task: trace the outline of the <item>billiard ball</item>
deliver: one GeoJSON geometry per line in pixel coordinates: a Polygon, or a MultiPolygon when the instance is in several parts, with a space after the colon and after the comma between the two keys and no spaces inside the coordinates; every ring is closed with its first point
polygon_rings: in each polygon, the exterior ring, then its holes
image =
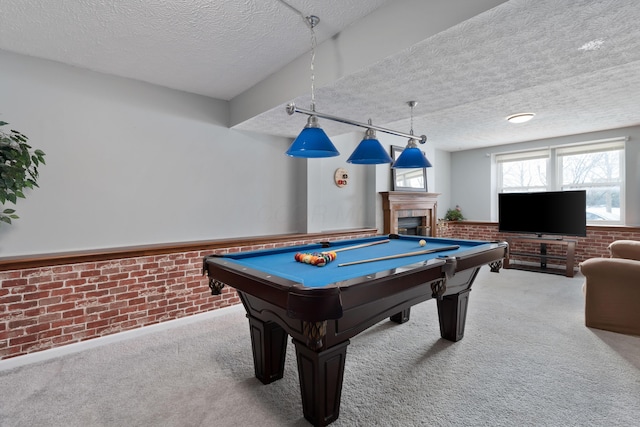
{"type": "Polygon", "coordinates": [[[419,242],[420,247],[421,246],[425,246],[426,245],[426,241],[423,239],[422,238],[419,242]]]}

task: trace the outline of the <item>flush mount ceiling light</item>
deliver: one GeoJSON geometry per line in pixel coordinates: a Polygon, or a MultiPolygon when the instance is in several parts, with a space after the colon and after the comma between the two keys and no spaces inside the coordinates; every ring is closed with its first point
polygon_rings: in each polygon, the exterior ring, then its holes
{"type": "Polygon", "coordinates": [[[598,50],[602,47],[605,42],[604,39],[596,39],[588,42],[581,46],[578,50],[587,51],[593,51],[598,50]]]}
{"type": "MultiPolygon", "coordinates": [[[[364,138],[346,162],[357,164],[374,164],[391,163],[392,159],[376,138],[375,131],[378,131],[407,138],[413,142],[414,147],[416,142],[425,143],[427,138],[424,134],[418,137],[413,135],[413,125],[411,134],[396,131],[373,125],[370,119],[368,123],[363,123],[323,113],[316,111],[315,104],[314,68],[316,40],[314,28],[320,21],[319,17],[311,15],[304,18],[311,30],[311,110],[302,109],[291,103],[286,106],[286,110],[289,115],[296,113],[308,114],[309,118],[306,125],[287,151],[286,154],[292,157],[311,158],[331,157],[339,155],[338,151],[322,129],[318,126],[318,117],[368,129],[364,138]]],[[[410,167],[408,166],[394,166],[398,167],[410,167]]]]}
{"type": "Polygon", "coordinates": [[[523,123],[528,121],[532,119],[535,115],[534,113],[517,113],[519,114],[514,114],[507,117],[506,116],[506,120],[512,123],[523,123]]]}
{"type": "MultiPolygon", "coordinates": [[[[425,168],[433,166],[428,160],[425,155],[417,146],[418,142],[425,143],[421,140],[419,141],[412,137],[409,140],[407,145],[393,165],[390,167],[395,168],[425,168]]],[[[407,102],[411,109],[410,133],[413,137],[413,109],[417,104],[416,100],[407,102]]]]}

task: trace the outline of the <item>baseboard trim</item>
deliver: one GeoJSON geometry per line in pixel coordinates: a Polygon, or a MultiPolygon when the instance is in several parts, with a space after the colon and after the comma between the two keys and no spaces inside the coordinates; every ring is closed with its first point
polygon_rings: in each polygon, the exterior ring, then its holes
{"type": "Polygon", "coordinates": [[[114,343],[137,338],[148,334],[170,329],[176,327],[190,324],[209,319],[218,317],[238,311],[244,311],[244,307],[240,304],[235,305],[184,317],[109,335],[95,338],[50,349],[27,354],[6,359],[0,361],[0,371],[4,371],[68,355],[90,349],[114,343]]]}

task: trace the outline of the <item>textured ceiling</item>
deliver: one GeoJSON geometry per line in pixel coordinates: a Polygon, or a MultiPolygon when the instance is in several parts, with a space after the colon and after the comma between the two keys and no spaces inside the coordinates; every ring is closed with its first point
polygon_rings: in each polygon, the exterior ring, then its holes
{"type": "MultiPolygon", "coordinates": [[[[452,151],[603,130],[640,124],[640,3],[636,0],[512,0],[447,30],[437,34],[362,71],[343,78],[332,85],[316,90],[317,110],[363,122],[369,117],[395,130],[409,129],[409,109],[404,103],[409,100],[416,100],[414,127],[417,134],[427,134],[429,144],[441,149],[452,151]],[[506,121],[505,116],[521,112],[533,112],[537,115],[528,123],[515,125],[506,121]],[[580,49],[594,39],[603,41],[595,50],[580,49]]],[[[282,113],[277,107],[238,127],[243,129],[262,130],[294,136],[304,124],[304,117],[293,124],[277,119],[282,113]]],[[[322,121],[322,125],[329,135],[345,131],[348,127],[322,121]]],[[[302,95],[294,103],[307,107],[310,97],[302,95]]]]}
{"type": "MultiPolygon", "coordinates": [[[[407,132],[410,126],[407,101],[416,100],[414,131],[428,136],[428,144],[451,151],[617,128],[640,124],[640,2],[636,0],[511,0],[350,74],[316,88],[316,104],[319,111],[363,122],[372,117],[374,124],[407,132]],[[528,110],[537,114],[529,123],[514,125],[503,120],[507,115],[528,110]]],[[[0,48],[227,100],[237,96],[309,51],[309,31],[298,14],[279,0],[222,0],[214,2],[202,0],[146,1],[89,0],[74,2],[59,0],[0,0],[0,48]]],[[[329,0],[287,0],[305,15],[313,13],[322,17],[316,32],[320,44],[380,7],[395,3],[382,0],[357,1],[329,0]]],[[[239,124],[234,128],[294,137],[306,122],[306,115],[287,116],[281,103],[239,124]]],[[[356,129],[322,119],[322,126],[330,136],[356,129]]],[[[292,99],[298,105],[308,109],[310,98],[306,92],[292,99]]],[[[454,1],[451,7],[459,7],[464,1],[454,1]]]]}
{"type": "Polygon", "coordinates": [[[310,49],[309,30],[298,11],[305,15],[321,13],[323,25],[316,29],[318,43],[341,31],[349,24],[385,4],[389,0],[324,0],[320,2],[309,0],[206,0],[0,0],[0,49],[53,60],[105,73],[137,79],[168,87],[228,100],[234,97],[310,49]]]}

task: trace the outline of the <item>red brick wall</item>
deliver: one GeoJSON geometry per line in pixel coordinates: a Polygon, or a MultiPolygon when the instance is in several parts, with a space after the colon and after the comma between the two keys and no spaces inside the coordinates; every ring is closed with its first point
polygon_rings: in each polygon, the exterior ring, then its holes
{"type": "MultiPolygon", "coordinates": [[[[211,250],[180,252],[163,255],[120,258],[107,261],[78,263],[0,272],[0,360],[158,323],[237,304],[239,299],[233,287],[225,287],[221,295],[211,296],[207,277],[202,275],[202,258],[215,252],[219,254],[310,243],[314,241],[339,239],[339,236],[328,239],[316,239],[211,250]]],[[[349,237],[365,237],[371,234],[349,237]]]]}
{"type": "MultiPolygon", "coordinates": [[[[640,227],[623,227],[587,226],[587,237],[566,237],[577,241],[575,258],[576,268],[578,263],[590,258],[603,257],[609,257],[608,245],[613,241],[626,239],[640,241],[640,227]]],[[[466,221],[452,222],[443,221],[438,224],[438,235],[442,237],[463,238],[478,240],[505,240],[518,234],[498,232],[498,223],[490,223],[466,221]]],[[[519,242],[518,250],[526,252],[537,252],[536,243],[525,245],[519,242]]],[[[560,255],[563,247],[559,245],[548,245],[548,255],[560,255]]],[[[518,258],[523,260],[538,261],[537,257],[532,259],[518,258]]]]}
{"type": "MultiPolygon", "coordinates": [[[[164,255],[129,257],[96,262],[73,263],[47,267],[29,268],[0,272],[0,359],[8,358],[90,339],[237,304],[239,300],[233,288],[225,287],[221,296],[211,296],[206,275],[202,276],[202,259],[206,255],[268,248],[293,244],[302,244],[327,239],[312,239],[254,246],[230,247],[224,249],[180,252],[164,255]]],[[[618,227],[589,227],[587,238],[577,238],[576,263],[591,257],[609,257],[607,247],[610,242],[621,239],[640,240],[640,228],[618,227]]],[[[496,223],[461,222],[442,222],[438,224],[438,235],[442,237],[464,238],[482,240],[505,240],[512,235],[498,232],[496,223]]],[[[371,234],[349,237],[364,237],[371,234]]]]}

